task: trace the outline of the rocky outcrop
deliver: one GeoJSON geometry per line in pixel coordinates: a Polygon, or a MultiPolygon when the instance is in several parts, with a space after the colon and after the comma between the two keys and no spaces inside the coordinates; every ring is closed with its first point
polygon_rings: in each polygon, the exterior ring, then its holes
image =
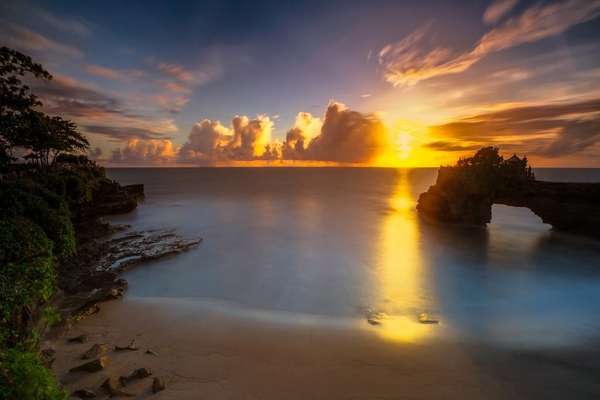
{"type": "Polygon", "coordinates": [[[556,230],[591,236],[600,237],[600,183],[582,183],[548,182],[533,180],[520,181],[516,184],[505,178],[496,186],[474,185],[458,167],[445,167],[440,169],[436,183],[419,197],[417,209],[426,218],[440,222],[470,224],[483,226],[491,221],[491,208],[493,204],[503,204],[511,206],[526,207],[541,218],[543,222],[549,224],[556,230]]]}
{"type": "Polygon", "coordinates": [[[182,252],[198,245],[202,240],[187,240],[180,237],[173,230],[126,231],[130,227],[125,225],[118,226],[102,221],[100,216],[130,212],[137,207],[138,201],[144,197],[144,185],[123,186],[106,178],[100,178],[94,185],[91,200],[83,205],[78,212],[75,226],[78,245],[76,254],[63,260],[58,269],[58,285],[61,290],[54,298],[54,305],[61,315],[63,321],[84,317],[99,312],[99,303],[110,300],[121,298],[127,288],[127,281],[119,277],[119,273],[143,262],[182,252]]]}
{"type": "Polygon", "coordinates": [[[66,261],[62,267],[59,283],[64,294],[62,298],[57,299],[56,306],[64,318],[73,317],[77,318],[92,314],[98,311],[98,303],[122,297],[127,288],[127,282],[119,277],[119,273],[146,261],[156,259],[188,250],[198,245],[202,240],[187,240],[180,237],[171,230],[155,230],[151,231],[137,231],[125,233],[112,238],[98,239],[90,241],[81,246],[77,255],[66,261]]]}
{"type": "Polygon", "coordinates": [[[137,206],[139,200],[143,198],[144,192],[143,185],[138,185],[122,186],[118,183],[106,178],[98,180],[92,194],[92,202],[85,207],[84,217],[89,218],[104,215],[109,215],[125,213],[133,211],[137,206]]]}

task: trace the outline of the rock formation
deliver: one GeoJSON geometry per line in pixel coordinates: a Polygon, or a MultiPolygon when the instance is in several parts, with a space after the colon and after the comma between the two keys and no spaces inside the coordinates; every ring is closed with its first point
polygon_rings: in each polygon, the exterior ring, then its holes
{"type": "Polygon", "coordinates": [[[525,157],[522,160],[515,156],[507,160],[501,159],[496,148],[483,148],[473,157],[461,160],[455,167],[440,167],[436,183],[419,196],[417,210],[426,218],[440,222],[470,224],[483,226],[491,221],[491,208],[494,203],[528,208],[556,230],[591,236],[600,237],[600,183],[583,183],[549,182],[535,180],[525,157]]]}

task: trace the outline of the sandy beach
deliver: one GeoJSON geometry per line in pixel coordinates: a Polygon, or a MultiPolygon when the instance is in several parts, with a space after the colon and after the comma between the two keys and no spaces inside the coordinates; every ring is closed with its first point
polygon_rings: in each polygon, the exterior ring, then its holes
{"type": "Polygon", "coordinates": [[[58,351],[53,370],[69,391],[82,388],[97,389],[107,377],[125,375],[137,368],[149,368],[155,376],[164,378],[168,388],[156,394],[151,392],[152,378],[146,378],[128,385],[124,389],[139,398],[174,399],[455,399],[597,398],[600,391],[596,368],[590,363],[596,351],[582,353],[576,349],[568,352],[516,352],[475,345],[439,340],[400,343],[383,339],[369,330],[377,327],[356,330],[320,328],[309,324],[284,324],[258,322],[205,308],[174,309],[168,302],[146,301],[128,299],[103,304],[99,313],[74,325],[71,329],[49,343],[58,351]],[[80,355],[97,342],[108,344],[110,364],[105,370],[94,373],[71,373],[68,369],[83,362],[80,355]],[[139,351],[114,352],[113,346],[126,346],[134,338],[139,351]],[[88,334],[88,342],[81,344],[68,343],[67,338],[82,333],[88,334]],[[156,355],[145,353],[150,348],[156,355]]]}

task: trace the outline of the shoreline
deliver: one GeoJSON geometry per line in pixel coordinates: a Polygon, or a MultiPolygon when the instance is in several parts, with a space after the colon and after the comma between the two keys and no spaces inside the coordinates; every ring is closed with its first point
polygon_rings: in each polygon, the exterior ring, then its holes
{"type": "Polygon", "coordinates": [[[283,399],[422,399],[446,397],[451,398],[594,398],[600,391],[600,385],[595,378],[599,370],[597,363],[586,364],[598,355],[578,349],[551,351],[516,352],[467,342],[433,340],[413,343],[392,343],[366,331],[321,328],[312,324],[290,325],[257,321],[251,318],[240,318],[209,307],[189,310],[185,316],[170,305],[127,299],[106,303],[98,313],[79,322],[70,330],[50,341],[58,353],[53,369],[59,379],[71,392],[80,388],[97,389],[107,377],[125,375],[137,368],[149,368],[155,376],[163,378],[167,385],[166,390],[154,395],[150,389],[152,377],[128,385],[125,389],[141,398],[174,399],[283,399]],[[68,369],[82,362],[79,356],[96,343],[107,343],[110,362],[107,368],[100,372],[79,374],[67,373],[68,369]],[[139,351],[114,352],[113,345],[126,346],[132,339],[136,340],[139,351]],[[65,338],[86,333],[90,339],[84,344],[68,343],[65,338]],[[149,348],[157,355],[145,354],[149,348]]]}

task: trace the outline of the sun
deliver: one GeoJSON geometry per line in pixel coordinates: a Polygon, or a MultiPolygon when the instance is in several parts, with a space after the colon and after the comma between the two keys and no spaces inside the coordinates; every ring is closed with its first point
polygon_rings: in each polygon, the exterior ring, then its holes
{"type": "Polygon", "coordinates": [[[388,140],[389,145],[388,149],[375,160],[374,164],[378,166],[406,168],[424,166],[430,165],[434,156],[432,151],[428,149],[424,146],[428,139],[428,127],[422,123],[402,119],[395,121],[387,126],[388,140]]]}

